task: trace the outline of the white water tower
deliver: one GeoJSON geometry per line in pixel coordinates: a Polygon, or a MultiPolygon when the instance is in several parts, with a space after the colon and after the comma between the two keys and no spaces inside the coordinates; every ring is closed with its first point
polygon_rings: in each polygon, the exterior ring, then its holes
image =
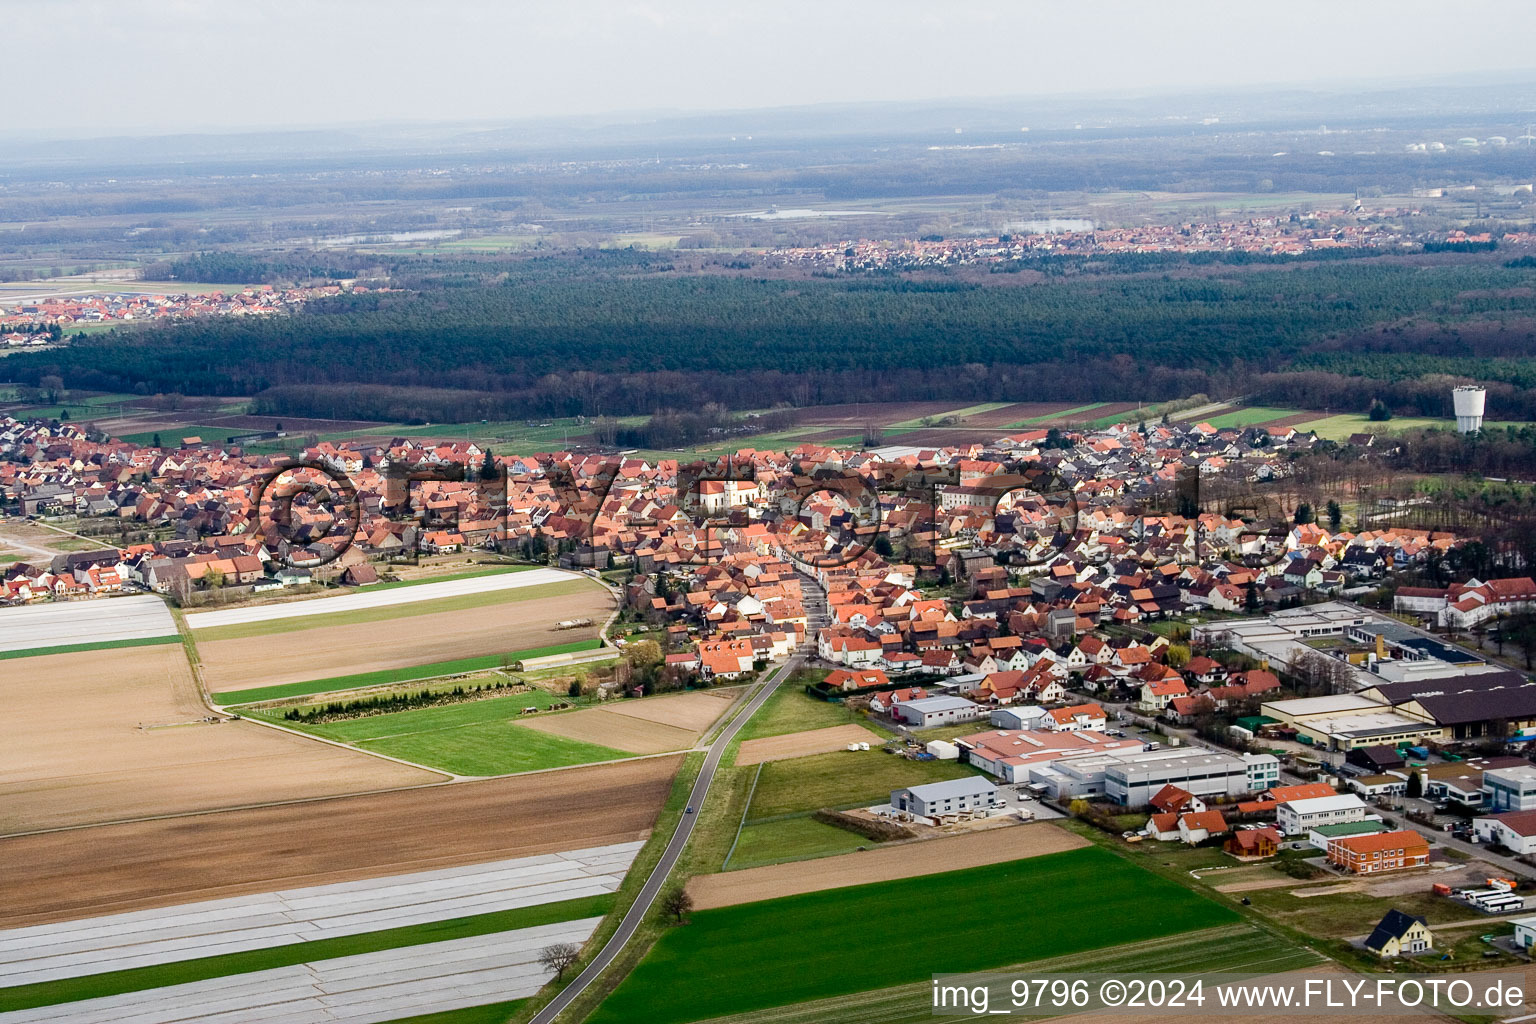
{"type": "Polygon", "coordinates": [[[1481,430],[1484,414],[1486,389],[1479,386],[1458,386],[1453,391],[1453,402],[1458,432],[1464,434],[1475,432],[1481,430]]]}

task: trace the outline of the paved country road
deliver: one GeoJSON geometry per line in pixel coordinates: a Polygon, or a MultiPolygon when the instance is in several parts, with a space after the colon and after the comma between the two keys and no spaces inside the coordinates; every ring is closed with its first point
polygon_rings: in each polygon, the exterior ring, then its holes
{"type": "MultiPolygon", "coordinates": [[[[688,797],[687,804],[695,812],[683,814],[660,859],[616,930],[589,965],[564,989],[532,1018],[530,1024],[549,1024],[611,964],[636,931],[656,900],[690,838],[724,753],[739,731],[807,657],[803,648],[771,673],[732,721],[708,749],[704,763],[688,797]]],[[[813,644],[817,631],[825,622],[824,594],[807,579],[805,607],[808,614],[807,645],[813,644]]]]}

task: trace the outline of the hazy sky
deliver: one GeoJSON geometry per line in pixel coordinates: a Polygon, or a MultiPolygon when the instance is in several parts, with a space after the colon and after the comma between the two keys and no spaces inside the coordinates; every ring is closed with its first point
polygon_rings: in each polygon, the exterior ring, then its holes
{"type": "Polygon", "coordinates": [[[750,0],[553,0],[547,3],[409,0],[0,0],[0,24],[13,65],[7,103],[0,105],[0,134],[49,137],[324,124],[364,120],[480,120],[632,110],[749,108],[849,101],[1028,95],[1116,90],[1139,93],[1269,83],[1296,85],[1480,71],[1529,70],[1536,4],[1526,0],[1148,0],[750,0]]]}

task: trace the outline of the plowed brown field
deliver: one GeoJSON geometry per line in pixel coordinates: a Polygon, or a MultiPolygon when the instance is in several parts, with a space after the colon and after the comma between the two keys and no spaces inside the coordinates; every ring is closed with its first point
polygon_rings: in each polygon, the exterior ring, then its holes
{"type": "Polygon", "coordinates": [[[403,616],[398,619],[299,629],[289,633],[199,642],[198,649],[208,690],[217,692],[327,678],[529,649],[583,639],[596,634],[596,628],[562,631],[552,628],[561,620],[588,618],[600,623],[613,603],[607,592],[595,587],[577,593],[502,603],[456,611],[403,616]]]}
{"type": "Polygon", "coordinates": [[[0,676],[0,704],[5,710],[3,771],[0,775],[0,832],[10,833],[147,816],[368,791],[433,782],[442,776],[244,721],[208,723],[181,644],[167,644],[5,660],[0,676]]]}
{"type": "Polygon", "coordinates": [[[508,778],[104,826],[0,840],[0,864],[5,864],[6,892],[0,903],[0,928],[468,864],[637,840],[649,833],[681,759],[668,757],[508,778]]]}

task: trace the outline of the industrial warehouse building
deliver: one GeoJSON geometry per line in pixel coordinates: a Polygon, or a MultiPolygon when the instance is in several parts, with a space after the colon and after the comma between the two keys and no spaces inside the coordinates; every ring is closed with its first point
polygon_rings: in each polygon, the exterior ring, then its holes
{"type": "Polygon", "coordinates": [[[987,712],[982,706],[962,697],[944,695],[899,702],[892,707],[892,715],[906,724],[919,728],[933,727],[974,720],[984,717],[987,712]]]}
{"type": "Polygon", "coordinates": [[[1175,748],[1121,756],[1105,768],[1104,794],[1107,799],[1128,807],[1146,806],[1153,796],[1166,785],[1175,785],[1198,797],[1217,796],[1236,796],[1268,788],[1278,776],[1278,759],[1268,754],[1235,755],[1213,751],[1175,748]]]}
{"type": "Polygon", "coordinates": [[[1527,763],[1510,767],[1492,768],[1483,772],[1482,787],[1486,809],[1495,812],[1536,810],[1536,766],[1527,763]]]}
{"type": "Polygon", "coordinates": [[[920,817],[933,818],[988,811],[1000,805],[997,786],[990,780],[979,776],[966,777],[910,787],[890,792],[890,803],[893,810],[906,812],[920,817]]]}

